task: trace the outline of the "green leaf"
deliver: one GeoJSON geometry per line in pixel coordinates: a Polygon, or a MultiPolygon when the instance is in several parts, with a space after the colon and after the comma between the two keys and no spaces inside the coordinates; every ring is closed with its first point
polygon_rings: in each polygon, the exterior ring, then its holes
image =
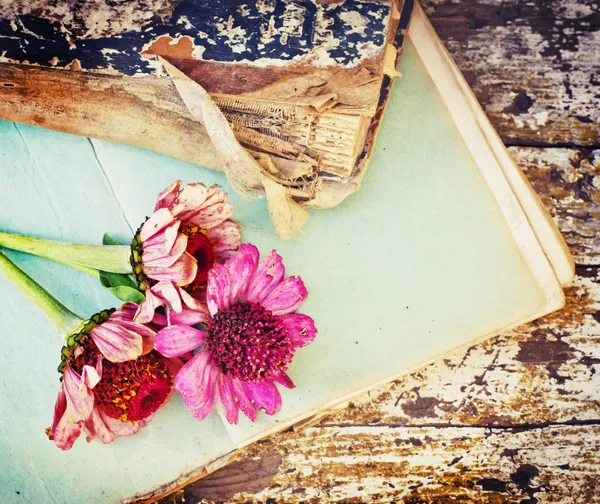
{"type": "Polygon", "coordinates": [[[123,285],[119,286],[111,287],[106,288],[114,295],[119,299],[124,302],[131,302],[136,304],[140,304],[145,301],[145,297],[143,293],[136,289],[128,286],[123,285]]]}
{"type": "Polygon", "coordinates": [[[115,239],[107,233],[105,233],[102,241],[103,245],[122,245],[124,244],[115,239]]]}
{"type": "Polygon", "coordinates": [[[125,286],[136,289],[137,286],[131,275],[124,274],[108,273],[110,272],[99,271],[99,275],[100,281],[103,286],[107,288],[114,287],[125,286]]]}

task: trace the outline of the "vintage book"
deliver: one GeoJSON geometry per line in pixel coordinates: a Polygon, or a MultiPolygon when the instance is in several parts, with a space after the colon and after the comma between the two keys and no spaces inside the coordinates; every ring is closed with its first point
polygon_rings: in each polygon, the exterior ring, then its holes
{"type": "MultiPolygon", "coordinates": [[[[0,277],[0,331],[5,335],[0,367],[0,501],[149,502],[223,465],[240,447],[341,404],[357,394],[506,329],[531,321],[564,306],[563,285],[571,280],[572,262],[560,235],[519,170],[512,162],[420,9],[416,8],[400,67],[402,77],[394,83],[369,170],[359,191],[334,208],[314,213],[302,232],[289,241],[278,240],[268,216],[266,203],[231,194],[236,219],[243,225],[242,239],[256,244],[264,253],[275,247],[284,256],[288,273],[301,274],[310,293],[302,308],[314,318],[320,332],[314,343],[299,351],[289,372],[298,388],[282,391],[283,407],[276,416],[259,415],[257,422],[229,426],[218,411],[202,423],[193,419],[177,396],[137,435],[108,444],[78,442],[72,451],[62,453],[44,437],[58,388],[56,369],[60,344],[50,326],[0,277]]],[[[104,231],[126,241],[153,207],[155,195],[175,178],[228,185],[223,174],[137,147],[64,134],[0,120],[0,206],[0,229],[52,238],[97,244],[104,231]]],[[[10,256],[74,310],[85,313],[115,304],[91,277],[58,264],[19,254],[10,256]]]]}
{"type": "MultiPolygon", "coordinates": [[[[223,170],[246,191],[263,191],[273,201],[261,177],[279,184],[294,206],[332,207],[360,186],[394,77],[414,0],[373,0],[311,1],[263,0],[259,2],[190,0],[116,3],[102,0],[74,4],[66,10],[54,2],[15,0],[0,12],[0,118],[39,125],[47,128],[146,147],[217,170],[223,170]],[[214,126],[191,113],[189,105],[173,84],[161,61],[167,61],[203,87],[226,117],[238,141],[253,157],[242,174],[239,160],[227,164],[227,154],[214,135],[214,126]],[[256,170],[258,177],[244,176],[256,170]]],[[[295,223],[276,222],[281,236],[288,237],[306,220],[298,208],[295,223]]]]}

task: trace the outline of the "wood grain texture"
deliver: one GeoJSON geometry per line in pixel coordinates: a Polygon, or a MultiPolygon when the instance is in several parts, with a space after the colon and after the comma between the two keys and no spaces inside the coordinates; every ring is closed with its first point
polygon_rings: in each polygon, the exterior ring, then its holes
{"type": "Polygon", "coordinates": [[[577,264],[600,266],[600,150],[586,149],[570,149],[512,148],[511,151],[526,174],[533,186],[553,215],[567,241],[577,264]]]}
{"type": "Polygon", "coordinates": [[[423,0],[422,4],[439,34],[479,99],[494,125],[505,142],[522,145],[572,145],[587,146],[600,144],[600,56],[600,4],[595,0],[481,0],[423,0]]]}

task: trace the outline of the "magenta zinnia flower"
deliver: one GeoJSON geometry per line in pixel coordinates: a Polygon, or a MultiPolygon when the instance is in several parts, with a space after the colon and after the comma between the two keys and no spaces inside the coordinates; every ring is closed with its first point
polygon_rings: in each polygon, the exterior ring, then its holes
{"type": "Polygon", "coordinates": [[[96,435],[104,443],[112,442],[116,434],[121,436],[133,434],[145,425],[170,396],[173,386],[173,378],[182,365],[179,359],[167,359],[154,350],[155,331],[143,324],[134,321],[138,306],[129,302],[117,310],[109,309],[96,314],[88,320],[83,320],[63,305],[34,280],[25,273],[0,251],[0,272],[45,315],[65,342],[62,349],[59,370],[63,374],[62,383],[55,406],[53,423],[46,433],[62,450],[68,450],[84,430],[90,442],[96,435]]]}
{"type": "Polygon", "coordinates": [[[271,415],[281,408],[281,397],[275,382],[292,389],[294,384],[286,372],[296,349],[312,342],[317,333],[313,319],[306,315],[294,313],[308,293],[300,277],[285,277],[285,269],[281,258],[274,250],[259,263],[259,251],[254,245],[243,244],[235,255],[223,265],[217,263],[208,274],[207,299],[210,314],[205,332],[186,325],[172,325],[160,330],[156,335],[155,348],[166,357],[176,357],[198,348],[202,348],[180,369],[175,378],[175,389],[182,394],[186,407],[190,409],[195,418],[203,419],[211,413],[220,397],[228,422],[234,424],[238,422],[240,409],[250,420],[255,420],[257,408],[271,415]]]}
{"type": "Polygon", "coordinates": [[[214,185],[207,189],[202,183],[189,184],[180,190],[181,181],[177,180],[159,194],[153,215],[140,227],[132,245],[132,266],[140,287],[146,293],[146,300],[140,307],[137,320],[150,323],[156,310],[160,305],[179,313],[185,305],[194,309],[201,309],[208,273],[215,262],[223,262],[231,257],[239,247],[240,235],[238,225],[230,219],[233,213],[232,205],[226,202],[226,193],[214,185]]]}
{"type": "MultiPolygon", "coordinates": [[[[214,185],[207,189],[203,183],[193,183],[181,188],[182,181],[177,180],[159,194],[153,213],[137,231],[130,246],[117,244],[103,245],[84,245],[30,237],[0,231],[0,246],[18,250],[61,262],[94,274],[98,271],[121,274],[134,274],[139,290],[145,293],[145,298],[135,319],[144,323],[150,323],[157,307],[163,307],[169,317],[171,311],[180,312],[184,305],[201,311],[205,297],[205,289],[209,271],[215,262],[222,263],[231,257],[239,247],[240,239],[239,226],[229,218],[233,215],[233,206],[226,201],[226,193],[214,185]]],[[[133,300],[137,297],[119,297],[125,300],[133,300]]]]}
{"type": "Polygon", "coordinates": [[[111,443],[116,436],[124,436],[136,433],[169,398],[173,385],[173,368],[170,362],[153,349],[155,332],[144,325],[132,321],[138,306],[128,303],[115,311],[102,311],[81,324],[77,330],[69,335],[62,353],[62,361],[59,370],[63,372],[62,383],[55,406],[53,423],[47,434],[63,450],[69,450],[82,432],[86,433],[88,442],[97,437],[104,443],[111,443]]]}

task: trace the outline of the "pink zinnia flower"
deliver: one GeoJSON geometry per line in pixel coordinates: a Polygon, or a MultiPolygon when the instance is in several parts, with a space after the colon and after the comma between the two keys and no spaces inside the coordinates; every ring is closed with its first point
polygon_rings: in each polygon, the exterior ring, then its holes
{"type": "Polygon", "coordinates": [[[210,314],[205,332],[186,325],[172,325],[161,330],[156,335],[155,348],[167,357],[176,357],[201,347],[194,357],[182,367],[175,377],[175,389],[182,394],[186,407],[190,409],[195,418],[203,419],[211,413],[219,397],[229,423],[237,424],[240,410],[250,419],[255,420],[257,408],[271,415],[281,408],[281,397],[275,382],[292,389],[294,384],[286,372],[296,350],[312,341],[317,333],[313,320],[307,315],[294,313],[308,294],[300,277],[286,277],[282,259],[274,250],[259,263],[259,251],[254,245],[243,244],[235,255],[223,265],[216,264],[208,274],[207,301],[210,314]]]}
{"type": "Polygon", "coordinates": [[[142,322],[150,322],[156,309],[160,306],[180,312],[184,306],[200,310],[209,271],[215,262],[223,262],[230,258],[239,247],[240,237],[239,226],[229,218],[234,214],[232,205],[226,202],[226,193],[214,185],[207,189],[202,183],[189,184],[180,190],[181,181],[177,180],[159,194],[153,215],[140,227],[132,245],[132,266],[140,287],[146,293],[146,300],[141,306],[136,319],[142,322]]]}
{"type": "Polygon", "coordinates": [[[138,306],[127,304],[112,313],[107,310],[95,315],[69,336],[62,352],[62,361],[59,370],[63,372],[62,383],[55,406],[53,424],[48,430],[49,437],[63,450],[69,450],[82,432],[86,432],[88,443],[96,436],[104,443],[111,443],[116,436],[124,436],[136,433],[168,399],[172,390],[174,372],[173,364],[153,349],[155,332],[144,325],[132,321],[138,306]]]}

